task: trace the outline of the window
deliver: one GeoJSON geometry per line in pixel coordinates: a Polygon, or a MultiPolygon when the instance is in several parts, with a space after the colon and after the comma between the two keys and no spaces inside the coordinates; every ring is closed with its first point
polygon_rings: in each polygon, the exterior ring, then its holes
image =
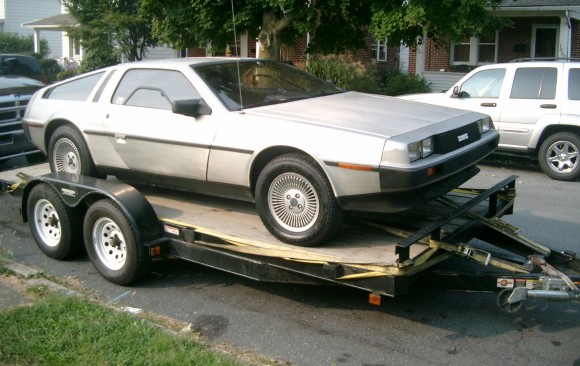
{"type": "Polygon", "coordinates": [[[568,93],[568,98],[571,100],[580,100],[580,69],[576,68],[574,68],[569,70],[568,87],[569,92],[568,93]]]}
{"type": "Polygon", "coordinates": [[[184,75],[177,71],[169,70],[145,69],[134,69],[126,72],[112,98],[112,103],[117,104],[150,108],[171,110],[171,101],[177,100],[194,99],[201,97],[184,75]]]}
{"type": "Polygon", "coordinates": [[[497,31],[491,31],[481,35],[479,38],[475,37],[468,38],[466,37],[459,42],[452,45],[451,50],[451,63],[454,65],[468,64],[466,65],[477,65],[495,63],[497,59],[496,57],[497,51],[497,31]]]}
{"type": "Polygon", "coordinates": [[[557,79],[557,68],[541,68],[520,68],[516,70],[510,98],[515,99],[555,99],[557,79]]]}
{"type": "Polygon", "coordinates": [[[387,61],[387,43],[386,39],[382,40],[374,40],[371,44],[371,58],[372,60],[381,61],[387,61]]]}
{"type": "Polygon", "coordinates": [[[47,99],[67,100],[74,101],[85,101],[105,73],[104,72],[100,72],[88,76],[73,80],[57,86],[51,89],[47,96],[47,99]]]}
{"type": "Polygon", "coordinates": [[[468,97],[475,98],[498,98],[504,78],[506,70],[502,68],[500,69],[492,69],[480,71],[471,77],[462,84],[460,93],[460,97],[464,98],[468,97]]]}

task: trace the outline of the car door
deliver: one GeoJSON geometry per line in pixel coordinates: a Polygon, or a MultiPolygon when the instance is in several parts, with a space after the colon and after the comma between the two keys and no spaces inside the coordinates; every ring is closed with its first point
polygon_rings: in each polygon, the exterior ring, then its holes
{"type": "Polygon", "coordinates": [[[505,92],[504,83],[506,72],[506,68],[493,68],[491,69],[484,69],[475,73],[461,84],[458,88],[457,93],[450,94],[449,102],[448,106],[463,109],[475,111],[487,114],[491,117],[494,122],[499,120],[502,104],[500,96],[505,92]]]}
{"type": "Polygon", "coordinates": [[[562,105],[556,101],[562,99],[557,96],[557,87],[559,80],[558,68],[555,64],[551,66],[539,65],[528,65],[515,68],[513,81],[509,95],[502,105],[499,121],[495,124],[500,133],[500,148],[515,150],[527,150],[530,146],[535,130],[549,124],[558,124],[562,105]]]}
{"type": "Polygon", "coordinates": [[[147,173],[157,175],[206,181],[207,163],[210,146],[218,129],[217,121],[206,115],[195,118],[173,113],[171,109],[171,102],[175,100],[196,99],[201,97],[190,81],[180,71],[153,69],[130,69],[122,77],[103,116],[103,128],[114,150],[108,164],[121,169],[129,170],[133,173],[147,173]]]}

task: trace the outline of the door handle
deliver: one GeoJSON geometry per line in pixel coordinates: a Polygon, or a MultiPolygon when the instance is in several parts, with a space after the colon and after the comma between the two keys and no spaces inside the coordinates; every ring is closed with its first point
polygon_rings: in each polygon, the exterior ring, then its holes
{"type": "Polygon", "coordinates": [[[481,103],[481,106],[484,107],[496,107],[497,105],[498,104],[491,102],[493,103],[481,103]]]}
{"type": "Polygon", "coordinates": [[[557,107],[557,105],[555,104],[544,104],[540,105],[540,108],[549,109],[556,109],[557,107]]]}
{"type": "Polygon", "coordinates": [[[123,134],[115,134],[115,139],[117,143],[124,144],[126,143],[126,136],[123,134]]]}

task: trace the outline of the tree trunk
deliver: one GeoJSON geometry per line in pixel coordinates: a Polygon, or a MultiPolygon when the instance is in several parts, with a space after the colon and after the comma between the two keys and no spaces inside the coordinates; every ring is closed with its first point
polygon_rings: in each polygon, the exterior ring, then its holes
{"type": "Polygon", "coordinates": [[[290,19],[289,15],[285,14],[282,18],[278,18],[273,11],[265,11],[263,15],[263,20],[262,29],[258,36],[258,41],[260,45],[260,50],[259,54],[260,58],[278,60],[280,60],[281,31],[289,25],[290,19]]]}

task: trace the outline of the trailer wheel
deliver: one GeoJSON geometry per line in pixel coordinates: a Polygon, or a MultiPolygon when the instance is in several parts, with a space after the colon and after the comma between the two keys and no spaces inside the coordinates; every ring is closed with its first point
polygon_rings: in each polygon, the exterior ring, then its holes
{"type": "Polygon", "coordinates": [[[55,190],[49,185],[45,183],[40,183],[32,188],[27,199],[27,211],[29,215],[29,225],[34,239],[37,245],[48,257],[59,260],[68,259],[78,254],[82,250],[80,223],[77,215],[64,202],[55,190]]]}
{"type": "Polygon", "coordinates": [[[508,300],[511,295],[513,291],[512,289],[504,289],[498,294],[497,301],[498,306],[504,311],[508,313],[514,313],[520,310],[523,304],[523,301],[520,301],[509,304],[508,300]]]}
{"type": "Polygon", "coordinates": [[[49,141],[48,154],[48,159],[52,172],[65,172],[78,175],[84,175],[97,177],[97,172],[87,145],[83,138],[78,131],[68,125],[64,125],[56,129],[49,141]]]}
{"type": "Polygon", "coordinates": [[[342,221],[343,215],[334,195],[329,182],[321,168],[311,159],[306,156],[297,154],[288,154],[276,158],[266,165],[258,178],[256,188],[256,206],[263,223],[272,234],[280,240],[290,244],[302,246],[315,246],[327,239],[337,231],[342,221]]]}
{"type": "Polygon", "coordinates": [[[103,277],[111,282],[121,285],[128,285],[139,280],[149,272],[151,260],[138,240],[134,229],[126,215],[114,202],[108,199],[104,199],[96,202],[90,206],[86,214],[83,227],[86,250],[94,266],[103,277]]]}

